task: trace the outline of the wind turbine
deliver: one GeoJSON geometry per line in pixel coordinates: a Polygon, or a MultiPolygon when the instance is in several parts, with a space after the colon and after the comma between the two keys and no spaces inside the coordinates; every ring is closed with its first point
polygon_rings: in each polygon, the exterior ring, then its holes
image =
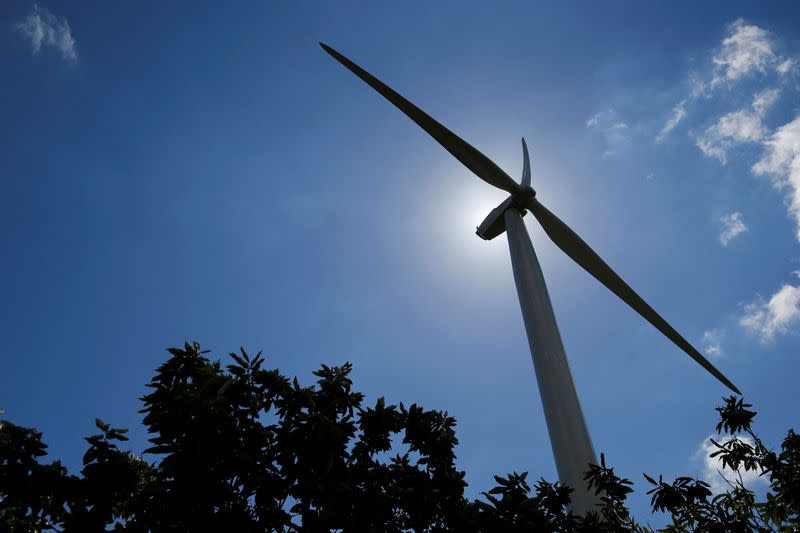
{"type": "Polygon", "coordinates": [[[477,229],[477,235],[488,241],[506,231],[516,287],[538,383],[552,448],[560,481],[573,488],[571,508],[578,514],[584,514],[598,502],[597,496],[589,492],[583,477],[589,465],[597,462],[558,329],[543,275],[531,241],[522,218],[527,210],[532,213],[548,236],[563,252],[620,298],[687,354],[735,393],[741,394],[733,384],[649,305],[586,244],[580,237],[536,199],[536,194],[531,185],[530,161],[526,144],[522,139],[524,161],[522,178],[519,184],[482,153],[442,125],[392,89],[332,48],[320,42],[323,49],[399,109],[477,176],[486,182],[509,193],[509,197],[494,209],[477,229]]]}

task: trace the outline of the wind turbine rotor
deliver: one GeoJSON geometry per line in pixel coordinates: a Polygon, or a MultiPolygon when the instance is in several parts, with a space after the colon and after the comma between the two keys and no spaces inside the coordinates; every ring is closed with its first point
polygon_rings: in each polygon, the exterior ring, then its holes
{"type": "Polygon", "coordinates": [[[526,142],[522,139],[524,156],[522,184],[518,184],[486,156],[449,130],[396,92],[341,54],[327,45],[320,43],[321,47],[333,57],[383,96],[421,127],[457,159],[479,177],[491,185],[507,191],[511,196],[496,208],[478,229],[478,235],[487,240],[505,231],[502,214],[510,207],[530,210],[553,242],[574,261],[626,303],[676,345],[735,393],[742,394],[735,386],[651,307],[618,275],[572,230],[538,201],[530,184],[531,178],[529,157],[526,142]]]}

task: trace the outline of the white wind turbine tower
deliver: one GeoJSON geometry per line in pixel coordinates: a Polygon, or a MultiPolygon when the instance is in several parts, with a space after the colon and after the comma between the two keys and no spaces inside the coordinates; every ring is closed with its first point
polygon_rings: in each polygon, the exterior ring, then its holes
{"type": "Polygon", "coordinates": [[[487,241],[506,231],[517,291],[541,397],[552,448],[560,482],[573,488],[571,509],[578,514],[584,514],[598,502],[598,497],[588,490],[584,477],[590,464],[597,464],[596,457],[571,374],[542,272],[522,217],[528,210],[532,213],[552,241],[573,260],[626,303],[731,390],[740,394],[737,388],[654,310],[603,261],[581,238],[537,200],[535,191],[531,187],[531,174],[527,147],[523,138],[523,173],[520,185],[483,154],[390,88],[331,47],[321,43],[322,48],[403,112],[472,172],[489,184],[508,192],[510,196],[491,212],[478,228],[477,234],[487,241]]]}

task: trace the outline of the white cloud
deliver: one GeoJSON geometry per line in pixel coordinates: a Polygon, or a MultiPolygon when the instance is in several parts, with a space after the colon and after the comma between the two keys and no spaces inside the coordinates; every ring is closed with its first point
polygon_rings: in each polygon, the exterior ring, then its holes
{"type": "Polygon", "coordinates": [[[776,70],[782,75],[784,75],[788,73],[794,69],[796,65],[795,61],[791,59],[786,59],[780,63],[776,66],[776,70]]]}
{"type": "Polygon", "coordinates": [[[727,150],[737,144],[748,142],[758,142],[764,140],[768,134],[768,130],[763,122],[763,117],[766,112],[777,100],[780,95],[780,89],[766,89],[755,93],[752,104],[752,109],[743,109],[729,113],[719,118],[717,122],[706,129],[704,133],[695,139],[696,144],[706,156],[718,158],[723,165],[727,163],[727,150]]]}
{"type": "Polygon", "coordinates": [[[685,107],[687,100],[685,99],[674,106],[672,115],[657,136],[655,141],[661,142],[669,132],[675,128],[686,116],[686,111],[685,107]]]}
{"type": "Polygon", "coordinates": [[[599,112],[594,115],[587,120],[586,125],[589,128],[598,127],[601,122],[606,122],[607,118],[611,116],[615,113],[613,109],[610,109],[606,111],[599,112]]]}
{"type": "Polygon", "coordinates": [[[761,116],[756,112],[744,109],[725,114],[714,124],[706,129],[703,134],[695,139],[697,145],[706,156],[718,158],[723,165],[727,163],[727,150],[734,145],[746,142],[756,142],[764,139],[768,132],[762,121],[761,116]]]}
{"type": "Polygon", "coordinates": [[[608,110],[600,112],[591,117],[586,124],[588,128],[597,128],[603,130],[623,130],[628,128],[628,125],[623,121],[616,119],[616,112],[613,108],[608,110]]]}
{"type": "Polygon", "coordinates": [[[755,94],[752,105],[756,112],[763,117],[768,110],[779,98],[781,91],[777,88],[770,89],[765,89],[755,94]]]}
{"type": "Polygon", "coordinates": [[[767,131],[758,114],[745,110],[740,110],[723,115],[713,127],[717,131],[720,136],[728,138],[738,142],[754,142],[763,139],[767,131]]]}
{"type": "Polygon", "coordinates": [[[74,63],[78,60],[76,43],[71,33],[70,27],[66,19],[57,17],[45,8],[35,5],[33,12],[26,17],[24,21],[17,24],[14,28],[30,40],[34,54],[38,54],[43,47],[51,47],[57,50],[68,63],[74,63]]]}
{"type": "Polygon", "coordinates": [[[715,65],[714,76],[710,83],[711,88],[724,81],[735,81],[755,72],[765,74],[769,68],[777,68],[779,60],[774,51],[772,41],[769,32],[757,26],[745,24],[742,19],[738,19],[729,26],[729,34],[723,41],[719,54],[712,59],[715,65]]]}
{"type": "Polygon", "coordinates": [[[702,347],[706,355],[713,357],[721,357],[724,353],[722,346],[722,341],[724,338],[726,333],[724,329],[715,328],[704,332],[701,342],[702,347]]]}
{"type": "Polygon", "coordinates": [[[727,161],[727,157],[726,150],[718,146],[713,142],[703,137],[699,137],[695,139],[695,143],[706,156],[717,158],[724,165],[727,161]]]}
{"type": "Polygon", "coordinates": [[[719,236],[720,243],[725,247],[733,238],[749,230],[742,220],[742,214],[739,212],[734,212],[721,217],[720,222],[722,225],[722,230],[719,236]]]}
{"type": "MultiPolygon", "coordinates": [[[[773,71],[782,77],[796,68],[796,60],[778,55],[775,50],[774,39],[768,31],[754,25],[748,25],[741,18],[729,24],[727,33],[712,59],[711,73],[707,76],[694,75],[690,78],[691,88],[689,96],[674,107],[671,115],[655,139],[660,141],[686,117],[688,103],[701,97],[710,98],[717,88],[725,85],[729,86],[751,75],[759,74],[763,77],[773,71]]],[[[777,91],[764,96],[773,96],[773,100],[765,104],[764,110],[773,103],[779,93],[777,91]]],[[[719,158],[720,148],[710,151],[719,158]]],[[[759,115],[764,113],[756,108],[759,115]]]]}
{"type": "MultiPolygon", "coordinates": [[[[718,449],[710,441],[713,437],[720,445],[730,441],[733,437],[727,436],[721,438],[711,435],[701,443],[694,457],[702,459],[703,463],[700,476],[710,485],[710,490],[715,494],[723,493],[731,488],[728,482],[733,483],[741,477],[744,486],[752,490],[754,485],[768,482],[759,472],[755,470],[746,471],[742,468],[734,470],[727,466],[723,468],[722,462],[719,456],[712,458],[708,456],[718,449]]],[[[755,444],[749,436],[739,436],[738,439],[752,446],[755,444]]]]}
{"type": "Polygon", "coordinates": [[[779,290],[773,294],[767,302],[758,299],[744,308],[744,314],[739,320],[740,325],[760,338],[762,342],[769,342],[778,334],[785,334],[789,332],[790,328],[800,322],[800,286],[795,286],[788,284],[783,284],[779,290]]]}
{"type": "Polygon", "coordinates": [[[598,113],[589,118],[586,123],[587,128],[596,129],[602,134],[606,142],[607,148],[602,155],[606,157],[617,154],[629,141],[629,128],[627,123],[619,119],[614,109],[610,109],[598,113]]]}
{"type": "Polygon", "coordinates": [[[761,159],[751,168],[756,175],[768,175],[777,189],[786,191],[789,212],[796,222],[796,236],[800,241],[800,113],[792,121],[780,127],[764,142],[765,152],[761,159]]]}

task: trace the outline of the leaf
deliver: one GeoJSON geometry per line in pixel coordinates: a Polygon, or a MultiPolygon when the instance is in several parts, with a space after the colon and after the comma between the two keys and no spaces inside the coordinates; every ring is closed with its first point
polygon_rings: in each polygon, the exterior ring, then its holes
{"type": "Polygon", "coordinates": [[[248,366],[244,360],[234,352],[230,352],[230,356],[234,359],[239,366],[242,367],[246,368],[248,366]]]}

